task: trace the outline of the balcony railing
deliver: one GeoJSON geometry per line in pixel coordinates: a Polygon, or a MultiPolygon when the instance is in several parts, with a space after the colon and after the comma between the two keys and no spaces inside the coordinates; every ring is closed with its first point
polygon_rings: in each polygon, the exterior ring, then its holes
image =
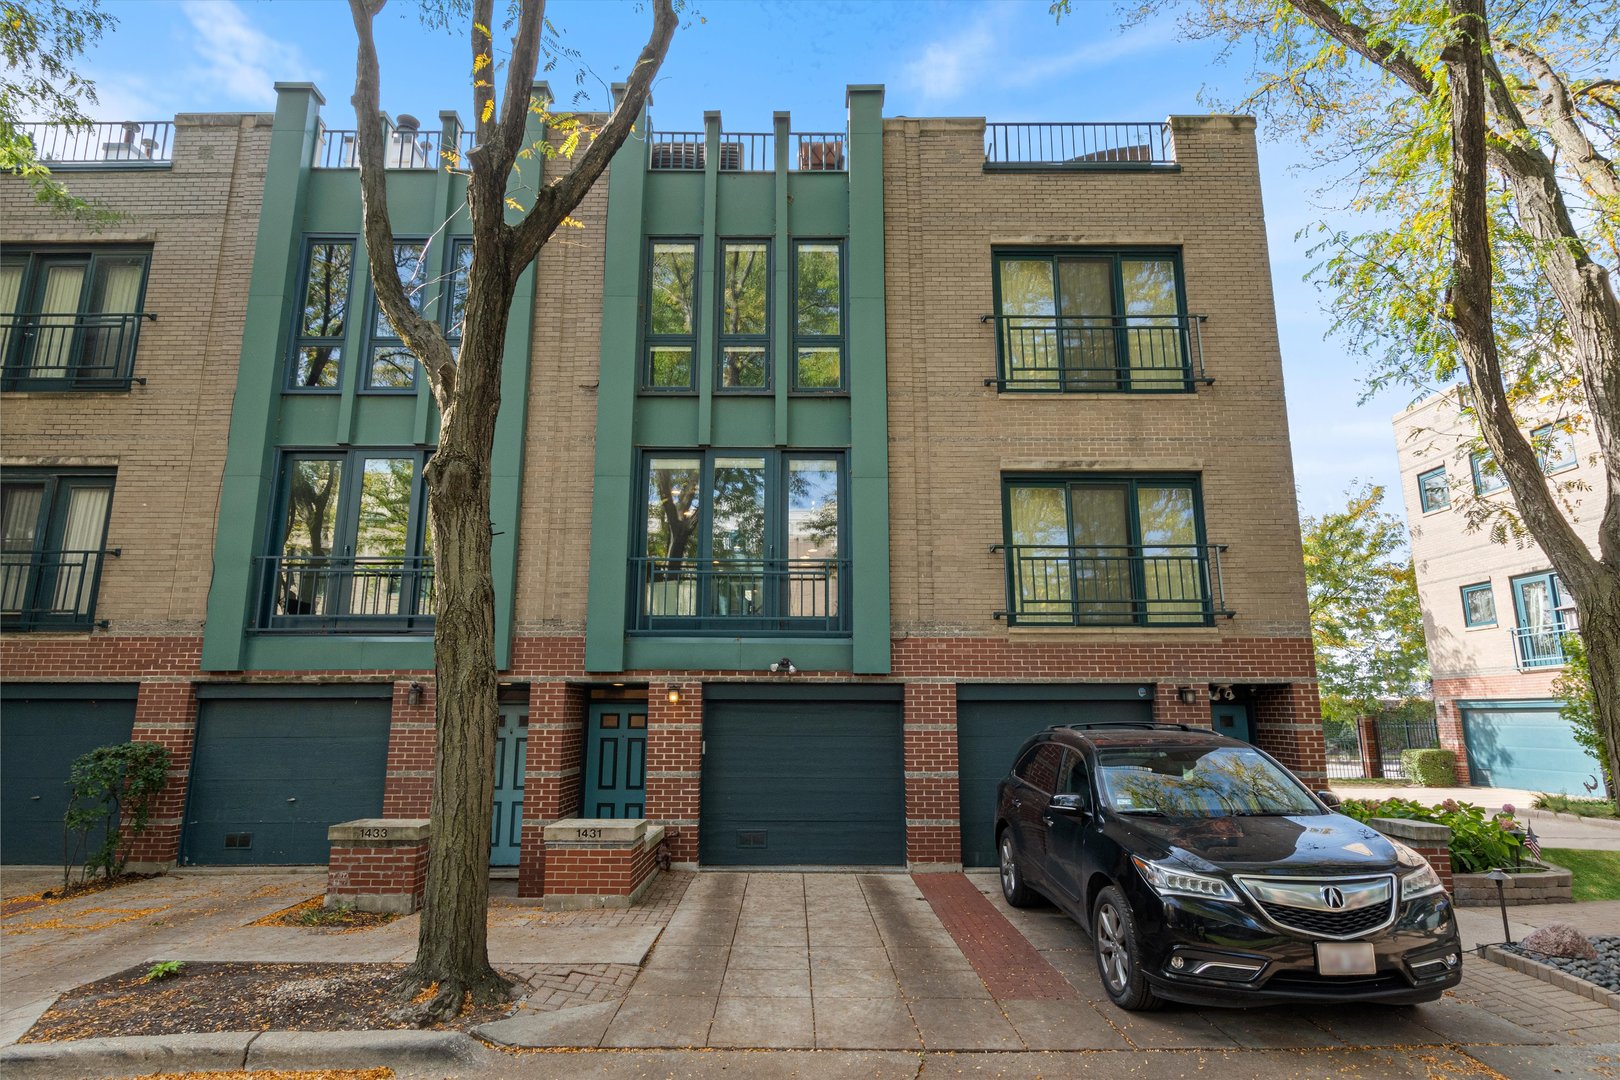
{"type": "MultiPolygon", "coordinates": [[[[442,132],[437,130],[389,129],[386,134],[387,142],[384,153],[384,166],[389,169],[410,170],[435,170],[440,166],[442,132]]],[[[322,129],[316,149],[314,167],[322,169],[358,169],[356,134],[355,130],[328,130],[322,129]]]]}
{"type": "Polygon", "coordinates": [[[995,324],[997,333],[998,375],[984,382],[1007,391],[1061,392],[1139,392],[1191,390],[1196,383],[1212,384],[1204,368],[1201,331],[1206,315],[1101,317],[1075,316],[984,315],[980,322],[995,324]]]}
{"type": "Polygon", "coordinates": [[[985,167],[989,170],[1045,170],[1057,168],[1098,169],[1161,168],[1175,164],[1174,147],[1169,125],[1162,122],[1092,123],[1066,122],[1058,123],[987,123],[985,143],[985,167]]]}
{"type": "Polygon", "coordinates": [[[78,314],[13,313],[0,316],[0,390],[85,391],[128,390],[133,381],[146,382],[132,376],[142,321],[156,319],[152,313],[78,314]]]}
{"type": "Polygon", "coordinates": [[[648,632],[748,634],[845,635],[849,633],[847,590],[849,561],[833,559],[678,559],[642,557],[631,560],[635,601],[634,630],[648,632]]]}
{"type": "Polygon", "coordinates": [[[1540,626],[1511,628],[1516,663],[1518,670],[1531,670],[1562,667],[1569,662],[1564,643],[1567,635],[1574,632],[1574,626],[1540,626]]]}
{"type": "Polygon", "coordinates": [[[1114,625],[1208,625],[1214,618],[1232,616],[1225,603],[1221,564],[1224,545],[1095,546],[993,545],[991,550],[1007,553],[1007,609],[993,613],[1018,625],[1103,626],[1114,625]]]}
{"type": "Polygon", "coordinates": [[[430,557],[280,556],[259,557],[259,605],[253,627],[260,632],[431,633],[434,625],[435,600],[433,563],[430,557]]]}
{"type": "Polygon", "coordinates": [[[51,167],[70,166],[135,167],[166,164],[172,160],[174,129],[171,121],[124,122],[77,124],[55,123],[22,123],[14,125],[18,134],[30,142],[39,161],[51,167]]]}
{"type": "Polygon", "coordinates": [[[106,556],[119,557],[121,549],[97,550],[55,550],[0,553],[0,626],[7,630],[18,631],[47,629],[84,630],[96,625],[95,613],[102,565],[106,556]]]}

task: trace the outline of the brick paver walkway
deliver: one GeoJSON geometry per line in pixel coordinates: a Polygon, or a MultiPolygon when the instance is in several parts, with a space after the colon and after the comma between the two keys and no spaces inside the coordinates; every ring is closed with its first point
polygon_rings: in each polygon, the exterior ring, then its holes
{"type": "Polygon", "coordinates": [[[1076,990],[980,892],[963,874],[914,874],[914,882],[996,1000],[1072,1000],[1079,996],[1076,990]]]}

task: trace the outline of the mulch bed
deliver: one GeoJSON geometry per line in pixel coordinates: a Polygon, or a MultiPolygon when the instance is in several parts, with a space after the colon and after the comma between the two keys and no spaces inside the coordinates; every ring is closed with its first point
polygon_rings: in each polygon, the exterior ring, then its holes
{"type": "MultiPolygon", "coordinates": [[[[157,1035],[196,1032],[271,1030],[321,1031],[349,1029],[402,1029],[416,1026],[388,1015],[400,1006],[389,994],[402,964],[187,962],[178,974],[150,983],[144,982],[147,966],[137,966],[64,993],[19,1041],[40,1042],[119,1036],[157,1035]]],[[[467,1009],[447,1027],[464,1029],[505,1017],[512,1005],[467,1009]]]]}
{"type": "Polygon", "coordinates": [[[316,896],[300,903],[272,913],[253,922],[253,926],[286,926],[310,929],[326,929],[340,932],[370,928],[387,924],[399,917],[397,913],[377,913],[363,912],[348,907],[324,908],[324,897],[316,896]]]}

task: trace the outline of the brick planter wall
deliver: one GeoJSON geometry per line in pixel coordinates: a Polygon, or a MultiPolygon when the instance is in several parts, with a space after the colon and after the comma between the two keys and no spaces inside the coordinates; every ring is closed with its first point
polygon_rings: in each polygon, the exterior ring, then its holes
{"type": "MultiPolygon", "coordinates": [[[[1517,906],[1572,902],[1572,871],[1557,867],[1549,867],[1546,871],[1527,873],[1509,873],[1504,883],[1501,900],[1509,906],[1517,906]]],[[[1486,874],[1457,874],[1455,896],[1458,907],[1496,907],[1499,901],[1495,882],[1486,874]]]]}
{"type": "Polygon", "coordinates": [[[664,828],[650,825],[644,820],[569,818],[545,825],[545,906],[555,909],[616,908],[633,906],[651,884],[658,869],[658,855],[664,841],[664,828]]]}
{"type": "Polygon", "coordinates": [[[361,911],[408,914],[421,907],[430,846],[430,826],[426,820],[384,819],[359,819],[330,827],[328,833],[331,846],[325,907],[348,904],[361,911]]]}
{"type": "MultiPolygon", "coordinates": [[[[1405,843],[1427,859],[1448,892],[1456,895],[1453,886],[1454,881],[1449,849],[1450,829],[1441,824],[1388,818],[1373,818],[1367,823],[1381,833],[1405,843]]],[[[1458,895],[1457,903],[1463,903],[1458,895]]]]}

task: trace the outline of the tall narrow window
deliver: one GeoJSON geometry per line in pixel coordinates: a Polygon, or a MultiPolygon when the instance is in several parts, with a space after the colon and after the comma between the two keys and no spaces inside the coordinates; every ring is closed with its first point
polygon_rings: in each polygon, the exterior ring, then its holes
{"type": "Polygon", "coordinates": [[[1447,508],[1450,504],[1450,488],[1444,466],[1424,472],[1417,477],[1421,508],[1425,513],[1447,508]]]}
{"type": "Polygon", "coordinates": [[[768,389],[770,384],[768,336],[769,248],[764,241],[727,241],[721,245],[721,267],[722,293],[719,371],[716,386],[719,390],[744,391],[768,389]]]}
{"type": "Polygon", "coordinates": [[[93,624],[101,573],[108,552],[105,548],[114,477],[106,472],[62,473],[25,469],[0,475],[0,625],[9,630],[82,629],[93,624]]]}
{"type": "Polygon", "coordinates": [[[695,389],[695,317],[697,258],[697,244],[691,241],[660,241],[652,241],[650,248],[647,298],[646,355],[643,380],[648,389],[686,391],[695,389]]]}
{"type": "Polygon", "coordinates": [[[801,241],[794,246],[796,296],[793,389],[797,391],[835,391],[845,388],[842,262],[842,245],[834,241],[801,241]]]}
{"type": "MultiPolygon", "coordinates": [[[[415,356],[405,345],[373,296],[372,327],[366,383],[366,388],[372,390],[414,390],[418,364],[415,356]]],[[[393,247],[395,268],[412,307],[419,313],[425,309],[427,291],[426,244],[420,241],[397,241],[393,247]]]]}
{"type": "Polygon", "coordinates": [[[1475,451],[1470,457],[1471,470],[1476,494],[1481,495],[1489,494],[1504,489],[1508,484],[1491,451],[1475,451]]]}
{"type": "Polygon", "coordinates": [[[353,270],[353,242],[345,240],[317,240],[309,244],[302,291],[302,304],[297,314],[293,355],[288,366],[288,388],[296,390],[335,390],[338,386],[353,270]]]}
{"type": "Polygon", "coordinates": [[[1006,546],[1012,621],[1021,624],[1107,625],[1124,624],[1205,624],[1216,613],[1219,600],[1212,592],[1211,548],[1202,541],[1201,511],[1197,483],[1187,479],[1031,477],[1010,480],[1006,487],[1006,546]]]}
{"type": "Polygon", "coordinates": [[[1176,252],[1074,251],[1007,251],[996,255],[997,343],[1002,389],[1067,392],[1188,390],[1192,385],[1190,322],[1182,297],[1180,258],[1176,252]]]}
{"type": "Polygon", "coordinates": [[[127,389],[131,382],[146,282],[148,254],[143,251],[108,249],[75,252],[47,248],[35,252],[8,247],[0,269],[0,389],[58,391],[127,389]]]}
{"type": "Polygon", "coordinates": [[[443,329],[447,339],[451,343],[453,353],[458,353],[465,320],[473,252],[471,239],[459,239],[453,244],[450,271],[450,282],[443,325],[443,329]]]}

